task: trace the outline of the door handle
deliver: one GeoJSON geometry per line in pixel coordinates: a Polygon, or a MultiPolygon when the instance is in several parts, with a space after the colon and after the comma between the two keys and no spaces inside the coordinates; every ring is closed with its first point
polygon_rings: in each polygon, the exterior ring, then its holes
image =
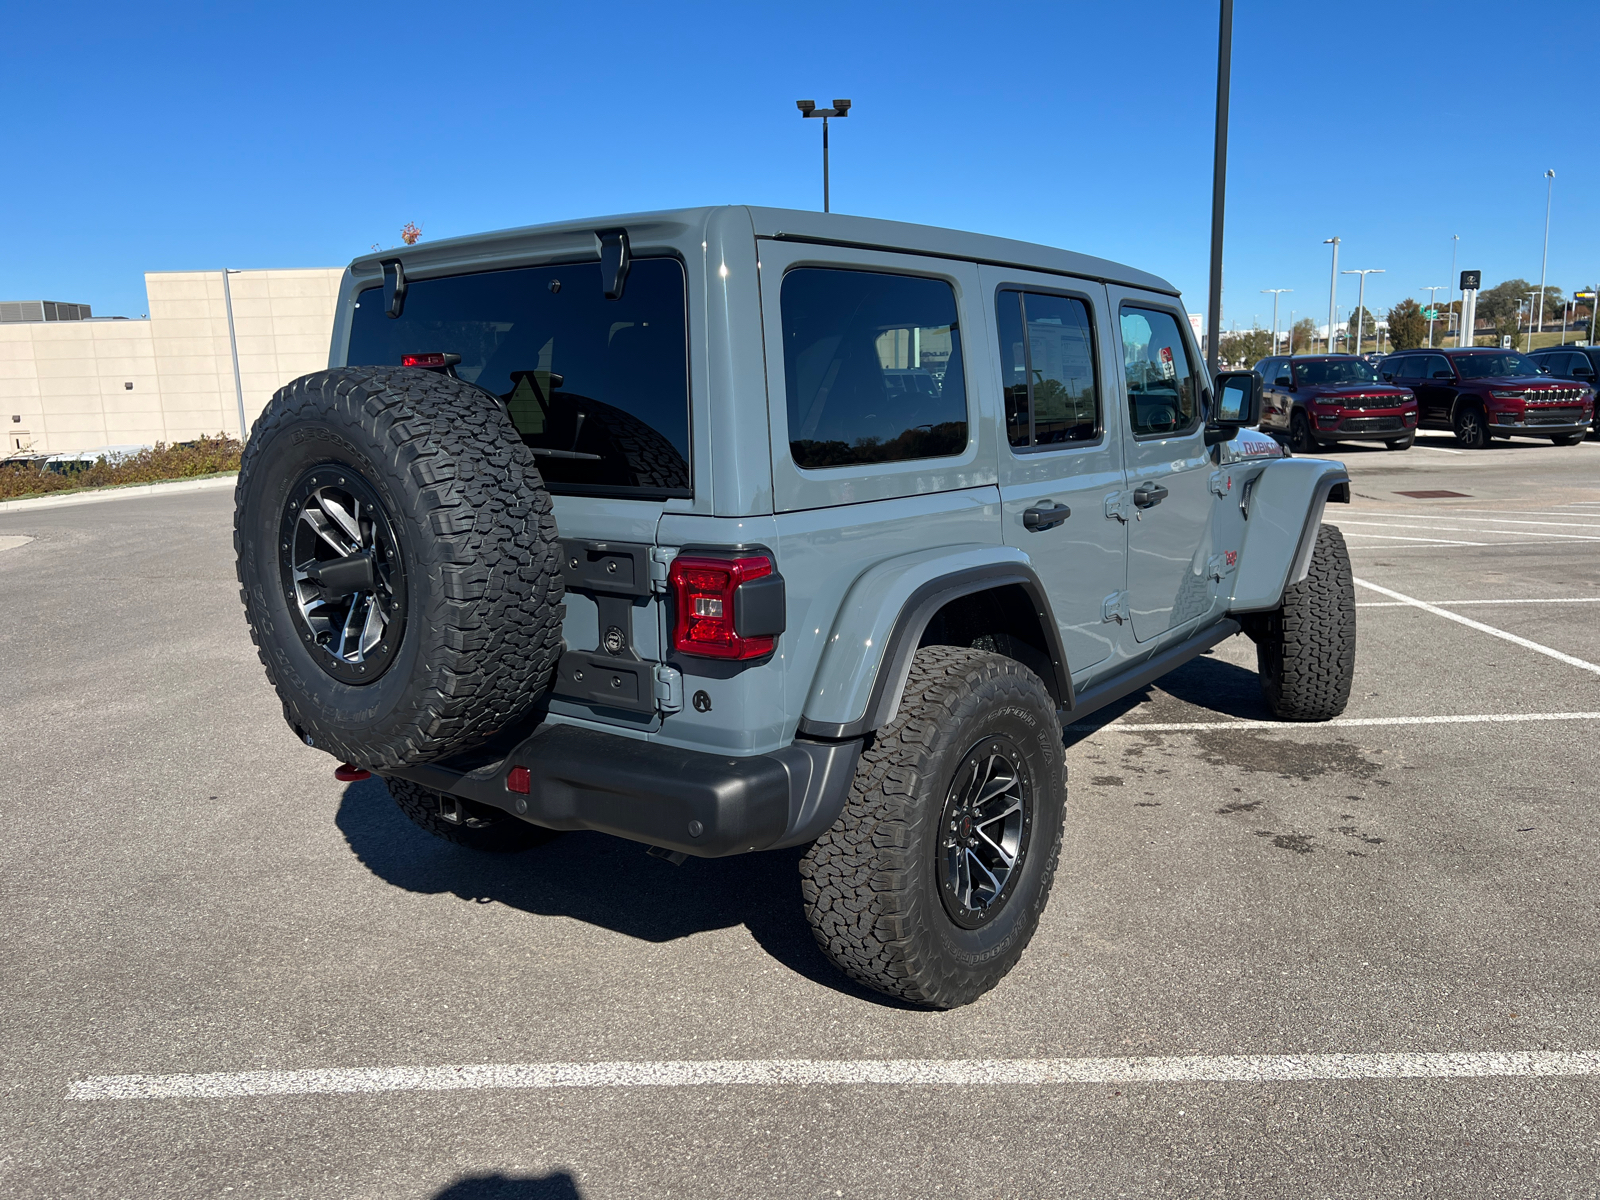
{"type": "Polygon", "coordinates": [[[1162,502],[1169,494],[1169,490],[1164,486],[1157,484],[1145,483],[1136,488],[1133,494],[1134,505],[1139,508],[1150,508],[1162,502]]]}
{"type": "Polygon", "coordinates": [[[1040,505],[1026,509],[1023,514],[1023,522],[1025,529],[1032,531],[1045,531],[1065,521],[1071,514],[1070,506],[1057,505],[1052,501],[1045,501],[1040,505]]]}

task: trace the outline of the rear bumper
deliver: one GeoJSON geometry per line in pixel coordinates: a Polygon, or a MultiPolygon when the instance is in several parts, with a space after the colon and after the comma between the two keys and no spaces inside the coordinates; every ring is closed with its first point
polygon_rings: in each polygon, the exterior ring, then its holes
{"type": "Polygon", "coordinates": [[[847,796],[862,742],[797,742],[774,753],[740,758],[693,751],[571,725],[545,725],[517,746],[504,760],[475,770],[459,772],[444,764],[429,764],[387,772],[436,790],[495,807],[534,824],[557,830],[594,830],[701,857],[717,857],[813,841],[834,822],[847,796]],[[530,790],[524,795],[507,789],[507,776],[516,766],[528,769],[530,790]]]}

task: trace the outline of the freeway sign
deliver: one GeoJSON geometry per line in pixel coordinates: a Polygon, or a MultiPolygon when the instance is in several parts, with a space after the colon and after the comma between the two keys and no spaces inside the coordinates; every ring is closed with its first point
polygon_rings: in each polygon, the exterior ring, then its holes
{"type": "Polygon", "coordinates": [[[1433,307],[1423,308],[1421,313],[1422,317],[1427,320],[1432,321],[1437,319],[1440,311],[1433,307]]]}

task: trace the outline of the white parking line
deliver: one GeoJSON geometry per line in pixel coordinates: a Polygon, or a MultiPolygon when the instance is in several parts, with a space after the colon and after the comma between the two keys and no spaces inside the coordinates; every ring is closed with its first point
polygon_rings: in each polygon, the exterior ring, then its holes
{"type": "Polygon", "coordinates": [[[67,1095],[72,1100],[213,1099],[261,1096],[357,1094],[498,1089],[840,1086],[973,1086],[1233,1082],[1247,1083],[1419,1079],[1571,1077],[1600,1075],[1600,1051],[1511,1051],[1503,1052],[1250,1055],[1111,1058],[976,1060],[734,1060],[499,1064],[236,1072],[203,1074],[98,1076],[70,1084],[67,1095]]]}
{"type": "Polygon", "coordinates": [[[1467,453],[1467,451],[1433,446],[1424,444],[1420,442],[1414,442],[1413,449],[1420,449],[1449,454],[1460,455],[1467,453]]]}
{"type": "MultiPolygon", "coordinates": [[[[1571,598],[1516,598],[1498,599],[1444,600],[1429,602],[1444,607],[1470,605],[1560,604],[1573,603],[1600,603],[1600,597],[1575,597],[1571,598]]],[[[1358,602],[1355,607],[1410,607],[1408,603],[1397,601],[1386,601],[1382,602],[1358,602]]]]}
{"type": "MultiPolygon", "coordinates": [[[[1491,534],[1500,536],[1562,540],[1600,541],[1600,530],[1594,535],[1575,535],[1549,532],[1542,530],[1530,530],[1497,528],[1473,528],[1469,526],[1430,526],[1419,527],[1391,522],[1352,520],[1347,518],[1337,522],[1342,530],[1353,525],[1371,528],[1403,528],[1415,533],[1424,533],[1428,527],[1448,532],[1473,532],[1480,535],[1491,534]]],[[[1472,545],[1483,545],[1488,543],[1457,542],[1453,544],[1472,545]]],[[[1364,534],[1361,536],[1396,536],[1394,535],[1364,534]]],[[[1414,538],[1405,538],[1399,540],[1422,540],[1414,538]]],[[[1448,539],[1436,539],[1443,542],[1448,539]]]]}
{"type": "Polygon", "coordinates": [[[1340,718],[1309,725],[1297,722],[1244,720],[1168,723],[1146,723],[1119,721],[1104,725],[1076,724],[1063,727],[1068,731],[1141,733],[1154,732],[1191,732],[1229,729],[1295,731],[1309,728],[1443,725],[1477,723],[1513,723],[1555,721],[1600,720],[1600,711],[1593,712],[1484,714],[1366,718],[1340,718]]]}
{"type": "Polygon", "coordinates": [[[1469,627],[1535,651],[1575,667],[1600,674],[1600,666],[1543,645],[1471,619],[1434,604],[1429,603],[1357,578],[1355,584],[1469,627]]]}
{"type": "MultiPolygon", "coordinates": [[[[1393,541],[1416,542],[1439,546],[1459,546],[1480,547],[1495,544],[1491,543],[1453,540],[1437,538],[1421,538],[1398,535],[1388,535],[1364,532],[1351,532],[1345,536],[1393,541]]],[[[1340,529],[1344,529],[1345,524],[1361,524],[1357,522],[1341,522],[1340,529]]]]}
{"type": "MultiPolygon", "coordinates": [[[[1580,527],[1600,530],[1600,523],[1592,522],[1572,522],[1530,521],[1515,519],[1521,516],[1544,515],[1564,515],[1560,514],[1518,513],[1513,516],[1485,516],[1485,520],[1503,524],[1515,524],[1545,526],[1580,527]]],[[[1409,513],[1387,512],[1383,516],[1425,520],[1460,520],[1457,516],[1438,513],[1409,513]]],[[[1489,510],[1451,509],[1452,514],[1457,513],[1487,514],[1489,510]]]]}

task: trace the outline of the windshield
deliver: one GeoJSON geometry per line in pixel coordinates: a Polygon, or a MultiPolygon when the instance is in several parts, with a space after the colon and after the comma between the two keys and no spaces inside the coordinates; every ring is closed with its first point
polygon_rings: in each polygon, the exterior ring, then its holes
{"type": "Polygon", "coordinates": [[[1508,377],[1517,376],[1534,376],[1541,373],[1539,366],[1529,359],[1515,352],[1505,352],[1454,356],[1453,362],[1462,378],[1508,377]]]}
{"type": "Polygon", "coordinates": [[[1354,358],[1337,358],[1293,363],[1297,386],[1336,384],[1355,384],[1380,382],[1375,369],[1367,362],[1354,358]]]}

